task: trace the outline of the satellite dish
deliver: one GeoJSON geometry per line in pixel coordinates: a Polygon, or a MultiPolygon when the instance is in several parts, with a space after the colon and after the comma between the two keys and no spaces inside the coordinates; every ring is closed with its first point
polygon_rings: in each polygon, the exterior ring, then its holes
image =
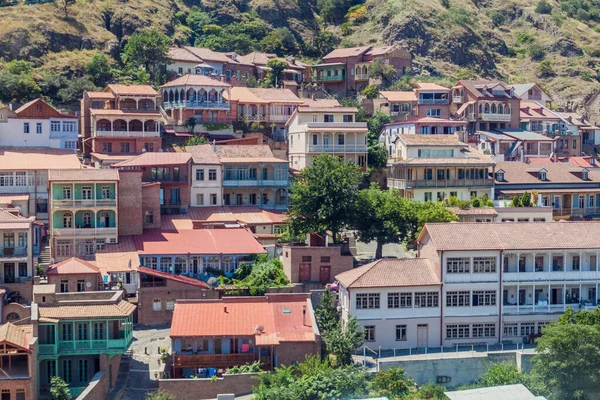
{"type": "Polygon", "coordinates": [[[258,326],[257,329],[257,331],[262,332],[264,331],[264,326],[258,326]]]}
{"type": "Polygon", "coordinates": [[[89,282],[86,282],[86,287],[89,288],[92,286],[91,282],[87,281],[89,282]]]}

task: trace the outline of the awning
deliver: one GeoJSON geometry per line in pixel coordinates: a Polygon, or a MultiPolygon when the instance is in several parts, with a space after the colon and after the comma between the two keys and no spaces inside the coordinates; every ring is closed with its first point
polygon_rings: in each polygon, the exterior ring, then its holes
{"type": "Polygon", "coordinates": [[[475,104],[475,101],[470,101],[466,103],[465,103],[458,109],[457,114],[458,115],[462,115],[466,109],[469,105],[475,104]]]}
{"type": "Polygon", "coordinates": [[[274,345],[279,345],[280,343],[275,333],[271,333],[269,334],[259,334],[255,335],[255,341],[257,346],[274,345]]]}

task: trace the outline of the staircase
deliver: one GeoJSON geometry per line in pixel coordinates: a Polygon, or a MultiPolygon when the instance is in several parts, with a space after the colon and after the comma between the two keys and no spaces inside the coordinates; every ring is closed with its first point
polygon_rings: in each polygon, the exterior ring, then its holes
{"type": "Polygon", "coordinates": [[[39,264],[46,270],[48,268],[50,261],[51,257],[50,246],[47,244],[41,246],[41,250],[38,259],[39,264]]]}
{"type": "Polygon", "coordinates": [[[128,384],[132,358],[132,351],[128,350],[121,358],[119,368],[117,381],[114,387],[108,392],[107,398],[115,400],[122,398],[125,390],[128,384]]]}
{"type": "Polygon", "coordinates": [[[161,105],[160,107],[159,105],[159,111],[162,117],[167,125],[171,125],[173,124],[173,120],[171,118],[166,112],[161,105]]]}

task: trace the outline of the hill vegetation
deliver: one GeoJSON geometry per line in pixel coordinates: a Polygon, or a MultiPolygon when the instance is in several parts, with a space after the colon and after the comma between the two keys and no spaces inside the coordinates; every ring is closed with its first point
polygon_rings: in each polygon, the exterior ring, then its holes
{"type": "MultiPolygon", "coordinates": [[[[245,53],[256,50],[294,56],[313,63],[336,46],[397,43],[409,49],[414,56],[415,74],[429,80],[437,80],[450,84],[457,79],[481,77],[502,79],[510,83],[538,81],[552,94],[556,106],[579,110],[587,96],[600,88],[600,0],[246,0],[166,0],[158,2],[146,0],[60,0],[55,3],[9,5],[0,9],[0,88],[4,89],[7,80],[14,87],[17,81],[38,89],[3,96],[2,101],[24,101],[40,93],[56,103],[77,105],[75,93],[99,84],[87,76],[86,67],[97,54],[104,54],[109,68],[123,69],[122,53],[132,34],[141,30],[154,30],[164,33],[172,44],[206,46],[215,50],[245,53]],[[30,72],[7,77],[7,63],[12,60],[29,61],[30,72]]],[[[133,80],[146,78],[127,73],[111,75],[110,80],[133,80]]],[[[395,86],[401,88],[407,84],[406,79],[395,86]]]]}

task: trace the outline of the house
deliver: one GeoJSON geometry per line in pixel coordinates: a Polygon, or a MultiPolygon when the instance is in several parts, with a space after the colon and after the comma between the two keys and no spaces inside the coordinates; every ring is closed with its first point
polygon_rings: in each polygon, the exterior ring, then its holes
{"type": "Polygon", "coordinates": [[[258,52],[253,52],[246,55],[233,55],[232,59],[239,64],[253,65],[255,76],[259,79],[264,79],[269,69],[266,64],[272,59],[277,59],[286,63],[289,66],[283,71],[282,82],[288,81],[299,83],[303,82],[309,76],[305,76],[308,65],[297,60],[293,57],[283,58],[279,57],[275,54],[258,52]]]}
{"type": "Polygon", "coordinates": [[[100,272],[99,268],[87,261],[73,257],[52,265],[46,270],[47,283],[53,285],[58,289],[60,293],[75,292],[96,291],[102,289],[100,272]]]}
{"type": "Polygon", "coordinates": [[[288,153],[290,169],[301,170],[312,164],[312,159],[318,155],[324,153],[341,157],[347,162],[352,162],[365,169],[367,164],[367,134],[368,130],[366,122],[355,122],[358,109],[354,107],[333,106],[323,105],[315,100],[314,104],[301,106],[296,109],[286,124],[288,131],[288,153]]]}
{"type": "Polygon", "coordinates": [[[95,259],[96,265],[101,274],[102,284],[106,287],[125,291],[124,296],[131,297],[135,297],[139,284],[139,277],[137,271],[140,264],[140,260],[133,241],[130,236],[121,236],[119,243],[105,245],[103,249],[98,249],[95,255],[95,259]]]}
{"type": "Polygon", "coordinates": [[[86,388],[96,373],[103,371],[107,376],[108,384],[106,390],[113,387],[116,383],[122,354],[126,352],[133,340],[133,313],[136,307],[123,299],[123,291],[96,291],[57,293],[55,285],[47,284],[34,286],[34,303],[31,307],[35,309],[31,319],[38,344],[38,359],[37,363],[38,395],[49,393],[51,378],[58,375],[68,384],[72,397],[79,396],[86,388]]]}
{"type": "Polygon", "coordinates": [[[388,160],[387,173],[388,177],[387,181],[388,187],[398,189],[403,197],[424,201],[442,200],[452,196],[464,200],[485,195],[493,198],[493,180],[488,176],[489,172],[494,170],[495,162],[489,157],[482,154],[459,141],[456,135],[441,135],[399,134],[393,148],[393,152],[388,160]]]}
{"type": "Polygon", "coordinates": [[[551,137],[565,135],[566,133],[566,125],[559,116],[538,102],[526,101],[521,101],[520,109],[521,129],[547,135],[551,137]]]}
{"type": "Polygon", "coordinates": [[[555,138],[533,132],[516,129],[497,129],[493,131],[478,131],[476,135],[478,139],[477,147],[481,153],[492,155],[496,161],[526,161],[527,159],[546,158],[553,156],[555,144],[555,138]]]}
{"type": "Polygon", "coordinates": [[[310,298],[307,294],[272,294],[262,297],[228,297],[217,300],[184,300],[176,302],[170,331],[173,353],[172,377],[179,378],[194,376],[203,377],[213,376],[216,370],[260,361],[262,369],[269,371],[276,367],[283,365],[289,366],[304,360],[307,354],[320,354],[320,336],[310,298]],[[211,321],[211,324],[198,324],[197,321],[211,321]]]}
{"type": "Polygon", "coordinates": [[[229,124],[235,120],[236,101],[231,101],[230,93],[231,87],[228,83],[200,74],[192,74],[188,73],[161,86],[162,105],[173,126],[190,126],[190,119],[194,121],[192,128],[196,132],[203,132],[203,124],[229,124]]]}
{"type": "Polygon", "coordinates": [[[516,95],[520,97],[522,101],[533,102],[537,102],[547,108],[551,108],[552,106],[553,98],[543,89],[538,85],[534,83],[528,83],[524,84],[513,84],[512,86],[514,89],[516,95]]]}
{"type": "Polygon", "coordinates": [[[49,209],[50,217],[50,239],[52,256],[57,260],[62,260],[75,256],[81,258],[92,258],[97,248],[101,248],[106,243],[116,243],[118,239],[119,209],[118,205],[119,195],[119,171],[112,169],[101,169],[85,168],[69,170],[50,170],[48,176],[48,180],[50,199],[49,209]]]}
{"type": "MultiPolygon", "coordinates": [[[[192,154],[180,152],[156,152],[154,153],[146,152],[134,158],[113,164],[111,168],[121,170],[131,170],[142,171],[142,183],[147,184],[160,184],[159,189],[160,213],[165,214],[180,213],[185,212],[190,205],[190,199],[192,154]]],[[[152,219],[157,215],[154,212],[152,219]]]]}
{"type": "Polygon", "coordinates": [[[452,100],[450,110],[455,116],[468,122],[467,130],[471,136],[479,131],[493,131],[497,129],[518,129],[520,125],[520,98],[515,92],[514,88],[502,82],[483,80],[478,81],[468,80],[460,80],[451,90],[451,96],[452,100]]]}
{"type": "Polygon", "coordinates": [[[0,112],[7,116],[0,120],[0,146],[7,147],[38,147],[68,150],[73,153],[77,151],[78,137],[78,117],[65,114],[56,109],[40,98],[38,98],[25,104],[13,112],[9,109],[0,112]]]}
{"type": "Polygon", "coordinates": [[[595,239],[596,233],[600,233],[600,222],[554,222],[516,223],[476,223],[426,224],[418,239],[418,257],[425,258],[433,265],[435,273],[442,283],[440,302],[444,305],[439,319],[441,328],[435,329],[435,338],[429,346],[450,346],[477,343],[529,342],[540,333],[543,327],[563,314],[567,308],[582,309],[594,309],[597,304],[600,247],[595,239]]]}
{"type": "Polygon", "coordinates": [[[557,151],[560,156],[581,156],[583,151],[588,155],[597,155],[597,144],[600,143],[600,140],[596,140],[596,136],[600,134],[600,127],[594,125],[585,117],[575,113],[559,112],[554,113],[560,117],[564,126],[566,126],[566,130],[557,140],[557,151]]]}
{"type": "Polygon", "coordinates": [[[22,400],[31,399],[36,400],[38,397],[37,388],[37,338],[33,337],[31,325],[18,325],[8,322],[0,326],[0,362],[3,367],[0,370],[0,382],[1,394],[4,399],[11,400],[22,400]]]}
{"type": "Polygon", "coordinates": [[[395,45],[378,47],[366,46],[336,49],[323,57],[322,63],[312,66],[313,80],[322,84],[325,89],[332,92],[343,94],[347,92],[355,93],[359,92],[367,86],[372,78],[369,74],[371,65],[375,60],[382,64],[388,64],[395,68],[395,77],[403,76],[410,70],[412,58],[409,52],[395,45]]]}
{"type": "Polygon", "coordinates": [[[185,151],[192,155],[192,166],[190,196],[190,206],[195,207],[221,206],[223,203],[223,168],[218,156],[210,143],[196,146],[186,146],[185,151]]]}
{"type": "Polygon", "coordinates": [[[175,302],[179,300],[188,299],[210,299],[219,297],[218,291],[210,288],[204,281],[182,275],[175,275],[170,273],[144,267],[137,268],[138,275],[139,287],[137,290],[137,308],[138,314],[137,323],[142,326],[153,326],[170,324],[172,320],[175,302]]]}
{"type": "Polygon", "coordinates": [[[587,168],[564,162],[525,163],[519,162],[497,162],[494,178],[495,182],[495,199],[500,200],[510,200],[515,196],[520,196],[526,191],[531,194],[535,190],[538,194],[537,206],[552,207],[554,219],[584,218],[588,219],[595,218],[599,215],[600,209],[598,205],[600,200],[600,171],[594,168],[587,168]]]}
{"type": "Polygon", "coordinates": [[[376,111],[380,111],[390,116],[395,121],[401,121],[413,118],[417,115],[417,97],[414,91],[385,91],[381,90],[379,96],[379,98],[370,100],[368,99],[363,100],[363,107],[373,113],[376,111]]]}
{"type": "Polygon", "coordinates": [[[357,318],[365,333],[365,345],[371,348],[391,349],[396,348],[435,347],[439,345],[442,305],[442,283],[435,269],[435,264],[427,259],[419,258],[411,259],[381,259],[366,265],[336,275],[335,278],[339,285],[339,302],[343,321],[347,321],[350,316],[357,318]]]}
{"type": "Polygon", "coordinates": [[[83,150],[85,154],[96,153],[110,154],[114,153],[123,154],[139,154],[145,151],[158,151],[161,147],[161,137],[160,132],[161,116],[158,103],[159,97],[157,92],[149,85],[136,85],[110,84],[101,92],[84,91],[81,103],[81,121],[83,144],[83,150]]]}
{"type": "Polygon", "coordinates": [[[425,117],[413,119],[385,124],[380,136],[380,140],[387,150],[389,156],[393,156],[396,152],[395,143],[400,135],[410,135],[418,134],[422,135],[455,134],[459,137],[464,137],[464,129],[466,125],[466,121],[444,119],[440,118],[425,117]]]}

